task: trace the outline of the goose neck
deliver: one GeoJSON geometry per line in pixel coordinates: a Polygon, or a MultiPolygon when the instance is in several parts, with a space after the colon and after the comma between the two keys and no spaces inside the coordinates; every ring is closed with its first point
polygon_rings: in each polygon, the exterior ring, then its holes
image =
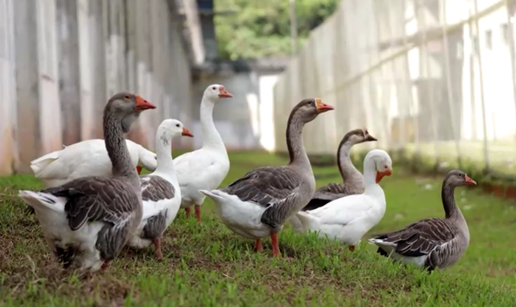
{"type": "Polygon", "coordinates": [[[172,155],[172,137],[165,131],[159,128],[156,137],[155,145],[156,149],[157,163],[156,171],[161,172],[173,174],[174,172],[174,165],[172,155]]]}
{"type": "Polygon", "coordinates": [[[108,155],[112,163],[112,173],[114,177],[126,177],[134,187],[139,190],[140,184],[136,170],[133,168],[128,148],[124,136],[123,130],[121,124],[121,118],[110,112],[106,112],[104,115],[103,125],[105,144],[108,155]]]}
{"type": "Polygon", "coordinates": [[[217,130],[213,120],[213,114],[214,102],[207,97],[203,97],[200,108],[200,117],[201,127],[203,135],[203,147],[216,148],[223,148],[225,151],[225,147],[221,137],[217,130]]]}
{"type": "Polygon", "coordinates": [[[446,219],[447,218],[459,218],[463,215],[462,214],[457,206],[455,201],[454,194],[455,187],[449,184],[445,180],[443,183],[442,191],[441,192],[441,196],[446,219]]]}
{"type": "Polygon", "coordinates": [[[287,126],[286,138],[287,146],[290,158],[289,165],[294,165],[311,170],[311,165],[305,149],[302,137],[302,131],[304,124],[300,119],[295,116],[290,117],[287,126]]]}
{"type": "Polygon", "coordinates": [[[363,165],[363,169],[364,175],[363,173],[365,188],[370,187],[377,185],[376,180],[376,166],[373,160],[373,159],[366,158],[363,165]]]}
{"type": "Polygon", "coordinates": [[[341,175],[344,182],[357,185],[358,184],[363,184],[363,176],[356,168],[353,164],[350,158],[350,150],[354,143],[348,142],[343,142],[340,146],[337,153],[337,162],[339,169],[341,175]]]}

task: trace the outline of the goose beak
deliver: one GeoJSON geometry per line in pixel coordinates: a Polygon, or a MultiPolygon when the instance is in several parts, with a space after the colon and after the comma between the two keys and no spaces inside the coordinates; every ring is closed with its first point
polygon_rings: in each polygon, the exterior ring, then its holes
{"type": "Polygon", "coordinates": [[[194,137],[193,136],[193,135],[188,129],[184,128],[183,127],[182,136],[194,137]]]}
{"type": "Polygon", "coordinates": [[[232,94],[228,92],[225,88],[221,86],[219,89],[219,98],[231,98],[233,97],[232,94]]]}
{"type": "Polygon", "coordinates": [[[467,175],[465,175],[465,181],[467,185],[475,185],[478,184],[467,175]]]}
{"type": "Polygon", "coordinates": [[[390,176],[392,174],[392,170],[390,169],[388,169],[384,171],[377,171],[376,176],[376,180],[375,180],[377,184],[379,183],[384,176],[390,176]]]}
{"type": "Polygon", "coordinates": [[[140,96],[136,95],[135,94],[136,108],[139,111],[143,111],[149,109],[154,109],[157,107],[140,96]]]}
{"type": "Polygon", "coordinates": [[[141,173],[142,167],[138,165],[137,164],[136,169],[139,176],[141,173]]]}
{"type": "Polygon", "coordinates": [[[321,99],[319,98],[315,98],[316,105],[317,111],[317,113],[323,113],[332,110],[334,110],[334,108],[330,105],[323,103],[321,99]]]}
{"type": "Polygon", "coordinates": [[[378,140],[374,137],[370,135],[369,134],[366,138],[366,141],[376,141],[378,140]]]}

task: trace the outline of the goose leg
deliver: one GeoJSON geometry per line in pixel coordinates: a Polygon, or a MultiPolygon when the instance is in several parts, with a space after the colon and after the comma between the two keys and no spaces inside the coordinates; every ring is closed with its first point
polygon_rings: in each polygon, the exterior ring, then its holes
{"type": "Polygon", "coordinates": [[[273,256],[281,256],[280,249],[279,250],[278,236],[276,232],[272,232],[271,235],[272,246],[272,250],[273,256]]]}
{"type": "Polygon", "coordinates": [[[262,243],[260,238],[259,238],[257,239],[256,240],[255,247],[255,251],[258,252],[263,251],[263,248],[262,243]]]}
{"type": "Polygon", "coordinates": [[[352,252],[355,250],[355,246],[351,245],[349,246],[348,247],[349,251],[352,252]]]}
{"type": "Polygon", "coordinates": [[[201,209],[200,205],[195,205],[195,214],[197,219],[200,224],[201,221],[201,209]]]}
{"type": "Polygon", "coordinates": [[[162,261],[163,259],[163,255],[161,249],[161,238],[156,238],[152,240],[155,247],[155,251],[156,257],[158,261],[162,261]]]}
{"type": "Polygon", "coordinates": [[[104,262],[101,267],[101,271],[103,272],[107,270],[109,266],[109,261],[104,261],[104,262]]]}
{"type": "Polygon", "coordinates": [[[186,208],[185,209],[186,217],[189,218],[190,216],[190,208],[188,207],[186,208]]]}

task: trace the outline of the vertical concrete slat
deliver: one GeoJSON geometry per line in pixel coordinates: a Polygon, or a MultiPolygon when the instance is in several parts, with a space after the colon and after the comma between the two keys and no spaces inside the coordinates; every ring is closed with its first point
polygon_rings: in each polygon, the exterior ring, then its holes
{"type": "Polygon", "coordinates": [[[56,0],[57,30],[58,39],[59,77],[59,83],[61,107],[62,125],[62,136],[64,145],[69,145],[77,142],[81,140],[81,101],[80,86],[81,88],[80,75],[79,40],[77,0],[56,0]]]}
{"type": "Polygon", "coordinates": [[[40,149],[40,144],[39,92],[38,81],[39,77],[38,70],[37,29],[36,6],[34,6],[32,0],[16,0],[14,3],[14,17],[15,22],[14,26],[15,38],[16,61],[17,105],[17,123],[24,123],[17,126],[18,145],[19,159],[15,166],[17,172],[31,172],[29,165],[35,153],[39,153],[40,149]]]}

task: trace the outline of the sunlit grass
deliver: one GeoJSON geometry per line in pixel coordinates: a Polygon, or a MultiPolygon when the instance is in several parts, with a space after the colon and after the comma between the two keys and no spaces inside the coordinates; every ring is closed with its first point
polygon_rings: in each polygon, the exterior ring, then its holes
{"type": "MultiPolygon", "coordinates": [[[[468,251],[455,267],[429,275],[411,267],[401,267],[376,254],[374,246],[367,245],[365,241],[351,254],[342,244],[326,242],[311,235],[296,235],[288,228],[280,234],[281,260],[270,257],[270,242],[266,238],[264,253],[254,253],[252,242],[232,233],[221,224],[213,213],[213,205],[208,199],[202,207],[203,224],[199,225],[193,218],[187,220],[182,211],[166,233],[162,251],[167,260],[158,264],[152,248],[140,252],[126,248],[105,274],[97,274],[92,280],[81,280],[74,273],[63,272],[51,259],[48,247],[44,244],[39,226],[34,217],[24,212],[25,204],[14,196],[17,189],[37,189],[41,187],[39,182],[30,176],[14,176],[0,179],[0,191],[2,198],[0,210],[0,301],[3,306],[246,306],[513,306],[516,301],[516,243],[512,240],[515,235],[516,215],[515,204],[482,194],[476,189],[459,188],[456,193],[457,201],[469,223],[471,242],[468,251]]],[[[395,166],[393,175],[382,180],[387,199],[387,211],[383,220],[372,232],[398,229],[419,218],[443,216],[440,194],[441,179],[411,177],[395,166]]],[[[231,153],[231,170],[223,185],[228,184],[254,167],[262,165],[284,163],[286,159],[263,153],[231,153]]],[[[337,167],[319,168],[314,168],[319,186],[332,181],[340,181],[337,167]]]]}

